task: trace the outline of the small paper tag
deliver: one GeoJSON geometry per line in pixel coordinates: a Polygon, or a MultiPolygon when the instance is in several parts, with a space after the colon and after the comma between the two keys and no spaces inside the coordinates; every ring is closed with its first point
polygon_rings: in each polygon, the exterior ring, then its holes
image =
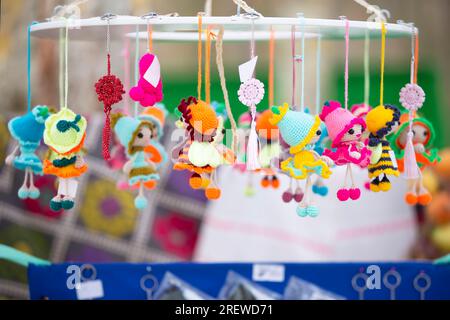
{"type": "Polygon", "coordinates": [[[259,56],[255,56],[255,57],[248,61],[240,65],[239,66],[239,74],[241,83],[243,83],[248,80],[252,78],[256,65],[258,57],[259,56]]]}
{"type": "Polygon", "coordinates": [[[153,87],[157,86],[160,80],[160,64],[158,59],[156,55],[155,55],[151,65],[149,67],[143,76],[144,79],[150,83],[153,87]]]}
{"type": "Polygon", "coordinates": [[[61,195],[68,196],[74,198],[76,197],[77,188],[78,186],[78,182],[74,179],[66,179],[62,181],[60,181],[58,189],[58,194],[61,195]],[[66,187],[67,185],[67,189],[66,187]]]}
{"type": "Polygon", "coordinates": [[[394,168],[397,169],[398,169],[398,166],[397,161],[395,155],[395,153],[391,150],[390,149],[389,154],[390,158],[392,162],[394,168]]]}
{"type": "Polygon", "coordinates": [[[265,264],[253,264],[253,270],[252,275],[253,281],[279,282],[283,282],[285,278],[285,268],[283,265],[265,264]]]}
{"type": "Polygon", "coordinates": [[[94,299],[101,298],[104,296],[103,286],[101,280],[89,280],[91,281],[81,282],[76,290],[77,298],[79,300],[90,300],[94,299]]]}

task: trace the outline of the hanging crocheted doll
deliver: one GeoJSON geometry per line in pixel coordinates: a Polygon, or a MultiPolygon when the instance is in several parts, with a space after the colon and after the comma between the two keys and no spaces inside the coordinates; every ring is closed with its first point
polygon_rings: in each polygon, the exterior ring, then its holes
{"type": "Polygon", "coordinates": [[[31,111],[24,115],[11,119],[8,124],[8,128],[11,135],[18,143],[9,156],[5,159],[5,163],[13,166],[17,169],[25,171],[25,176],[23,184],[18,191],[18,197],[22,199],[30,198],[35,199],[39,198],[40,193],[39,189],[34,185],[33,178],[34,174],[43,175],[43,167],[41,159],[35,154],[36,150],[39,146],[42,139],[45,126],[44,124],[49,115],[49,110],[47,106],[36,106],[31,111]],[[17,155],[18,150],[19,154],[17,155]]]}
{"type": "MultiPolygon", "coordinates": [[[[432,147],[435,137],[435,131],[432,123],[422,117],[418,117],[416,113],[412,126],[414,151],[418,167],[419,167],[422,172],[426,167],[433,166],[439,162],[440,158],[438,154],[438,149],[432,147]]],[[[405,150],[409,125],[409,118],[407,110],[400,116],[400,125],[396,133],[390,137],[390,141],[398,162],[398,169],[402,174],[404,171],[404,164],[405,150]]],[[[430,192],[424,187],[422,174],[419,174],[419,177],[410,183],[408,190],[405,196],[405,200],[408,204],[413,205],[419,204],[426,205],[430,203],[432,199],[430,192]]]]}
{"type": "Polygon", "coordinates": [[[56,196],[51,199],[50,204],[50,208],[55,211],[62,209],[66,210],[73,209],[77,186],[76,178],[82,175],[87,169],[87,165],[83,158],[83,152],[82,148],[85,140],[87,123],[85,118],[69,109],[63,108],[57,113],[50,115],[45,122],[44,138],[44,142],[49,148],[49,152],[47,157],[44,161],[43,173],[57,176],[59,180],[59,188],[56,196]]]}
{"type": "Polygon", "coordinates": [[[367,115],[366,120],[367,128],[370,133],[369,138],[369,148],[372,152],[370,162],[368,166],[369,179],[371,180],[370,185],[370,190],[374,192],[384,191],[385,192],[390,190],[391,184],[388,175],[399,176],[399,172],[397,163],[394,152],[392,150],[389,142],[386,137],[391,133],[396,131],[400,116],[400,112],[397,107],[390,105],[380,105],[370,111],[367,115]]]}
{"type": "Polygon", "coordinates": [[[282,106],[272,108],[273,116],[270,121],[273,125],[277,125],[284,140],[290,147],[290,152],[293,156],[281,162],[281,169],[286,172],[292,177],[298,180],[306,179],[305,192],[297,210],[297,214],[302,217],[310,216],[315,218],[319,213],[319,209],[312,202],[311,175],[315,174],[324,178],[328,178],[332,173],[329,167],[332,165],[331,159],[325,156],[319,156],[313,149],[314,144],[318,141],[322,133],[320,129],[321,122],[318,116],[313,116],[304,112],[300,112],[290,111],[287,103],[282,106]]]}
{"type": "Polygon", "coordinates": [[[192,97],[187,99],[183,99],[178,107],[182,115],[181,118],[183,121],[188,137],[182,149],[178,153],[177,160],[173,168],[180,171],[189,170],[192,174],[188,182],[193,189],[205,188],[205,196],[209,199],[217,199],[221,196],[221,191],[217,186],[215,180],[215,173],[217,168],[224,163],[232,163],[234,160],[234,155],[230,158],[231,151],[223,151],[226,149],[217,138],[222,138],[217,136],[217,132],[220,125],[220,119],[216,114],[213,108],[205,102],[192,97]]]}
{"type": "Polygon", "coordinates": [[[276,175],[275,169],[273,165],[274,161],[280,157],[281,149],[279,142],[279,131],[277,126],[271,124],[269,120],[274,116],[271,110],[266,110],[261,113],[256,122],[256,128],[261,146],[259,157],[263,177],[261,181],[261,187],[266,188],[270,187],[277,189],[280,184],[279,180],[276,175]]]}
{"type": "Polygon", "coordinates": [[[154,156],[149,157],[146,149],[151,145],[152,141],[156,136],[156,129],[154,124],[148,121],[122,115],[117,113],[112,115],[112,127],[120,142],[125,148],[128,160],[122,169],[128,178],[128,185],[139,187],[139,191],[134,203],[136,208],[142,210],[147,206],[148,202],[144,194],[144,188],[150,189],[154,188],[154,182],[160,179],[155,163],[150,159],[154,156]]]}
{"type": "Polygon", "coordinates": [[[356,165],[362,168],[366,168],[370,161],[371,152],[362,140],[362,135],[366,128],[366,123],[362,118],[354,116],[349,110],[342,108],[340,103],[335,101],[327,101],[323,107],[319,118],[325,123],[329,136],[332,141],[332,147],[336,150],[325,149],[323,155],[332,159],[336,166],[342,166],[346,164],[347,168],[343,187],[337,191],[337,196],[340,201],[346,201],[349,199],[356,200],[360,198],[361,193],[360,189],[355,186],[351,165],[352,164],[356,165]],[[351,184],[351,188],[347,188],[347,184],[348,176],[350,176],[351,184]]]}
{"type": "Polygon", "coordinates": [[[145,53],[141,58],[139,62],[139,69],[140,77],[137,85],[131,88],[129,92],[131,99],[140,103],[143,107],[154,106],[158,102],[162,101],[163,97],[163,91],[159,60],[158,60],[157,56],[151,53],[145,53]]]}

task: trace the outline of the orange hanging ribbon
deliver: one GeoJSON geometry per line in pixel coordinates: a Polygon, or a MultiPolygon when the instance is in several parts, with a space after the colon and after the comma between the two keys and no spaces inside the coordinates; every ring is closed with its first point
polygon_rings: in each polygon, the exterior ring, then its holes
{"type": "Polygon", "coordinates": [[[271,108],[274,104],[274,49],[275,45],[274,32],[272,28],[272,26],[270,31],[269,52],[269,77],[268,81],[269,89],[268,96],[269,104],[269,108],[271,108]]]}

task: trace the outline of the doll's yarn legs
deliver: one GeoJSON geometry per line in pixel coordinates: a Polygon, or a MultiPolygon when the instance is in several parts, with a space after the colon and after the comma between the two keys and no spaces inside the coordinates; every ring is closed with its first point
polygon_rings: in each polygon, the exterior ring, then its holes
{"type": "Polygon", "coordinates": [[[361,194],[361,190],[357,187],[355,185],[354,178],[351,166],[352,165],[348,164],[348,168],[351,181],[351,187],[349,190],[349,195],[350,199],[354,200],[358,200],[360,198],[361,194]]]}
{"type": "Polygon", "coordinates": [[[319,211],[318,207],[313,204],[312,199],[312,186],[311,177],[312,176],[308,175],[306,180],[305,189],[304,195],[302,200],[299,204],[297,208],[297,214],[301,217],[306,217],[308,216],[313,217],[317,217],[319,213],[319,211]]]}
{"type": "Polygon", "coordinates": [[[304,196],[304,193],[300,185],[298,180],[296,180],[296,188],[294,192],[293,191],[292,186],[293,178],[290,177],[289,186],[289,188],[282,194],[282,198],[283,202],[288,203],[293,200],[294,200],[299,203],[301,202],[304,196]]]}
{"type": "Polygon", "coordinates": [[[141,181],[139,185],[139,190],[138,195],[135,199],[134,202],[135,206],[138,210],[142,210],[146,208],[148,204],[148,200],[146,198],[144,194],[144,185],[141,181]]]}
{"type": "Polygon", "coordinates": [[[25,199],[29,198],[32,199],[36,199],[40,196],[40,192],[38,188],[35,187],[33,179],[33,173],[31,169],[26,167],[25,171],[25,175],[23,184],[18,191],[18,197],[21,199],[25,199]]]}
{"type": "Polygon", "coordinates": [[[248,172],[247,180],[247,184],[244,190],[244,195],[248,197],[254,196],[255,192],[253,185],[253,174],[252,172],[248,172]]]}
{"type": "Polygon", "coordinates": [[[316,194],[325,197],[328,193],[328,188],[325,184],[323,179],[319,176],[315,182],[312,187],[312,191],[316,194]]]}
{"type": "Polygon", "coordinates": [[[384,174],[384,176],[380,181],[379,188],[380,186],[380,191],[385,192],[389,191],[391,188],[391,183],[389,179],[388,179],[386,174],[384,174]]]}
{"type": "Polygon", "coordinates": [[[205,196],[210,200],[215,200],[221,197],[221,190],[217,187],[216,178],[216,172],[215,170],[211,173],[210,177],[210,181],[208,185],[205,189],[205,196]]]}
{"type": "Polygon", "coordinates": [[[54,211],[58,211],[62,209],[69,210],[73,208],[75,203],[75,196],[77,184],[76,181],[72,178],[67,179],[59,178],[59,183],[58,192],[56,196],[51,199],[50,204],[50,208],[54,211]],[[70,184],[73,185],[71,190],[70,184]]]}
{"type": "Polygon", "coordinates": [[[271,187],[275,189],[276,189],[279,187],[280,183],[275,173],[271,168],[266,168],[268,169],[263,169],[264,176],[263,177],[261,180],[261,185],[263,188],[267,188],[271,187]]]}
{"type": "Polygon", "coordinates": [[[419,178],[412,180],[408,180],[408,191],[405,195],[405,199],[406,203],[410,205],[414,205],[419,204],[424,206],[429,204],[431,202],[432,198],[431,194],[429,192],[425,187],[423,184],[423,179],[421,174],[420,174],[419,178]]]}

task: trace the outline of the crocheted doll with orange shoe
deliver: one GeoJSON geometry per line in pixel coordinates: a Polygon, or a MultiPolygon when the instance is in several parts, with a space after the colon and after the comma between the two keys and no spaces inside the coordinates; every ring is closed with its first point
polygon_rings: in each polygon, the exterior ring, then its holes
{"type": "Polygon", "coordinates": [[[306,179],[305,192],[302,200],[297,209],[297,214],[302,217],[310,216],[315,218],[319,213],[319,209],[314,204],[312,200],[311,179],[311,175],[315,174],[324,178],[328,178],[331,174],[330,166],[333,164],[331,159],[325,156],[318,155],[313,149],[314,144],[318,141],[322,133],[320,129],[321,122],[318,116],[313,116],[304,112],[300,112],[290,111],[287,103],[282,106],[272,108],[273,116],[270,121],[273,125],[277,125],[280,131],[281,136],[290,147],[290,152],[293,156],[281,162],[281,169],[286,172],[295,179],[300,180],[306,179]]]}
{"type": "Polygon", "coordinates": [[[391,184],[388,175],[399,176],[399,172],[397,162],[387,137],[390,133],[394,132],[398,126],[400,116],[400,112],[397,107],[390,105],[381,105],[368,112],[366,120],[367,128],[370,133],[369,138],[369,148],[372,152],[368,169],[370,184],[370,190],[374,192],[384,191],[385,192],[391,190],[391,184]]]}
{"type": "MultiPolygon", "coordinates": [[[[435,166],[440,160],[438,149],[432,147],[435,137],[435,131],[431,122],[424,118],[416,115],[412,121],[412,131],[413,135],[412,140],[416,160],[418,168],[422,171],[427,167],[435,166]]],[[[402,174],[405,170],[405,150],[408,138],[409,122],[409,116],[408,112],[403,112],[400,118],[400,126],[396,132],[390,138],[391,143],[397,159],[399,170],[402,174]]],[[[409,184],[408,191],[405,195],[405,200],[408,204],[413,205],[419,204],[423,205],[427,205],[431,202],[432,198],[430,193],[423,184],[423,178],[421,173],[416,179],[410,179],[409,184]]]]}
{"type": "Polygon", "coordinates": [[[129,116],[124,116],[117,113],[113,115],[111,120],[113,129],[121,144],[125,147],[128,160],[122,169],[128,178],[128,184],[131,186],[137,186],[139,189],[138,195],[135,199],[134,203],[136,208],[141,210],[148,206],[148,202],[144,195],[144,188],[153,189],[155,181],[159,180],[160,177],[155,164],[148,155],[145,149],[150,146],[152,141],[156,136],[156,129],[154,124],[149,121],[137,119],[129,116]]]}
{"type": "Polygon", "coordinates": [[[67,108],[63,108],[57,113],[50,115],[45,122],[44,138],[44,142],[49,148],[48,158],[44,160],[43,173],[57,176],[59,180],[59,188],[56,196],[51,199],[50,204],[50,208],[55,211],[62,209],[67,210],[73,208],[77,184],[76,178],[80,176],[87,171],[87,165],[84,160],[82,148],[85,140],[86,134],[87,122],[84,117],[67,108]]]}
{"type": "Polygon", "coordinates": [[[192,174],[188,182],[193,189],[205,188],[205,196],[209,199],[217,199],[221,196],[221,191],[216,184],[215,179],[215,173],[217,168],[224,163],[232,163],[234,160],[234,154],[230,159],[230,153],[221,143],[218,139],[217,132],[221,121],[211,106],[202,100],[198,100],[192,96],[187,99],[183,99],[177,109],[182,113],[181,119],[183,120],[188,137],[183,147],[179,152],[176,163],[174,164],[173,168],[180,171],[189,170],[192,174]]]}
{"type": "Polygon", "coordinates": [[[262,168],[261,171],[263,175],[261,182],[262,187],[265,188],[271,187],[275,189],[279,187],[280,183],[277,177],[273,162],[278,159],[281,152],[281,148],[279,142],[279,131],[277,126],[271,124],[269,120],[273,117],[273,112],[269,109],[261,113],[256,122],[256,128],[261,146],[259,157],[260,163],[262,168]]]}
{"type": "Polygon", "coordinates": [[[346,201],[349,199],[356,200],[360,198],[361,192],[359,188],[355,186],[352,171],[351,164],[357,165],[363,169],[369,164],[371,152],[361,140],[364,131],[366,127],[366,123],[362,118],[356,117],[348,110],[341,107],[340,103],[335,101],[330,101],[325,103],[320,116],[321,120],[325,122],[329,136],[332,141],[332,147],[336,150],[325,149],[323,155],[332,159],[336,165],[341,166],[346,165],[347,169],[343,188],[338,189],[337,196],[340,201],[346,201]],[[349,174],[351,181],[351,188],[347,188],[347,182],[349,174]]]}

